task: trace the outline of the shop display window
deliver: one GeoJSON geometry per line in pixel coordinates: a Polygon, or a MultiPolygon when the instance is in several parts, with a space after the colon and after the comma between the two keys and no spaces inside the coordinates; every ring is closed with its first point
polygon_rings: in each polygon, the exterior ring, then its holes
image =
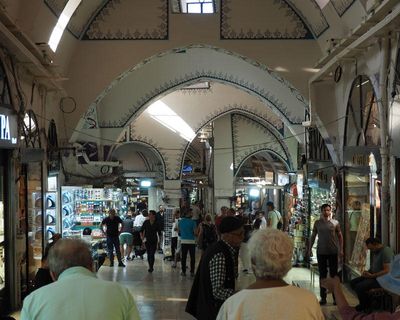
{"type": "Polygon", "coordinates": [[[366,258],[366,252],[365,241],[370,235],[370,226],[371,222],[370,217],[369,176],[358,173],[346,173],[345,178],[345,209],[344,207],[345,221],[344,225],[345,227],[344,233],[345,245],[345,264],[357,273],[361,273],[364,269],[366,258]]]}
{"type": "Polygon", "coordinates": [[[33,282],[37,270],[41,265],[42,252],[44,243],[44,234],[43,229],[44,225],[43,216],[43,202],[42,195],[43,197],[42,186],[42,165],[39,163],[30,163],[27,169],[28,213],[27,230],[28,228],[28,277],[29,283],[33,282]]]}
{"type": "Polygon", "coordinates": [[[62,235],[65,237],[82,237],[82,231],[86,228],[92,229],[92,237],[101,237],[102,233],[100,229],[101,221],[106,217],[108,212],[111,208],[116,209],[119,215],[123,214],[126,206],[123,201],[123,195],[121,189],[101,188],[62,187],[61,190],[62,214],[62,235]]]}
{"type": "Polygon", "coordinates": [[[5,286],[5,240],[5,225],[4,200],[4,196],[5,196],[3,187],[4,185],[4,167],[0,167],[0,290],[4,288],[5,286]]]}

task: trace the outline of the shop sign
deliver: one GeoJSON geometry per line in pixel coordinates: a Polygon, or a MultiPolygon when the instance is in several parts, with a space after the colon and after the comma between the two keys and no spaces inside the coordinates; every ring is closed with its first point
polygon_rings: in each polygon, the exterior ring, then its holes
{"type": "Polygon", "coordinates": [[[18,128],[17,115],[11,110],[0,106],[0,148],[16,148],[18,141],[17,135],[18,137],[18,128]]]}
{"type": "Polygon", "coordinates": [[[371,164],[371,153],[374,157],[376,162],[375,166],[380,168],[381,162],[380,152],[378,147],[370,147],[362,146],[360,147],[345,147],[344,151],[344,155],[345,165],[350,167],[369,168],[371,164]]]}

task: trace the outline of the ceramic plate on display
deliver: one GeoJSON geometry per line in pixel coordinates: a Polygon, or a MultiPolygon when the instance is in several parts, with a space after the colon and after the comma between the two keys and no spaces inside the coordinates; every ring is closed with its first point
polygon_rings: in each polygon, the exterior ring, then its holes
{"type": "Polygon", "coordinates": [[[55,208],[55,203],[54,199],[50,196],[48,196],[46,200],[46,207],[50,209],[53,208],[55,208]]]}
{"type": "Polygon", "coordinates": [[[52,228],[48,228],[46,231],[46,240],[50,240],[53,236],[55,234],[55,230],[52,228]]]}
{"type": "Polygon", "coordinates": [[[67,204],[71,202],[71,196],[70,192],[64,192],[62,196],[62,200],[63,204],[67,204]]]}
{"type": "Polygon", "coordinates": [[[63,212],[63,216],[69,216],[73,211],[72,212],[72,207],[70,205],[66,205],[65,207],[64,205],[62,212],[63,210],[62,214],[63,212]]]}
{"type": "Polygon", "coordinates": [[[55,224],[55,217],[53,215],[49,214],[47,214],[46,219],[46,224],[48,225],[55,224]]]}

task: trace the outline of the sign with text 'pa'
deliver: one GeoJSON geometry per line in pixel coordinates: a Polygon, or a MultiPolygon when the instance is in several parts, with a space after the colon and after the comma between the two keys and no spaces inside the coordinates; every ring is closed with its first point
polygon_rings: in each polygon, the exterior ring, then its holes
{"type": "Polygon", "coordinates": [[[0,107],[0,148],[16,148],[18,145],[18,126],[17,117],[16,113],[12,110],[4,107],[0,107]]]}

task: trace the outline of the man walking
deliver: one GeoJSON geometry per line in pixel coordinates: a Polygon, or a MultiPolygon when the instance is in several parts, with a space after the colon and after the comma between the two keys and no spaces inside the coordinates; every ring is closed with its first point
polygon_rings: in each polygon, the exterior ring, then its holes
{"type": "Polygon", "coordinates": [[[141,319],[132,296],[128,290],[115,282],[98,279],[92,271],[93,262],[91,253],[87,243],[80,239],[60,239],[52,248],[49,253],[48,262],[51,274],[55,282],[38,289],[25,298],[21,314],[21,320],[38,319],[57,319],[61,320],[78,319],[92,320],[103,319],[117,319],[126,320],[141,319]]]}
{"type": "Polygon", "coordinates": [[[215,319],[223,302],[235,292],[235,249],[239,248],[244,236],[243,222],[239,219],[234,217],[224,217],[219,225],[219,229],[221,236],[221,240],[210,246],[202,257],[197,270],[186,307],[186,311],[197,319],[202,320],[215,319]]]}
{"type": "MultiPolygon", "coordinates": [[[[336,276],[338,271],[338,254],[343,257],[343,239],[338,220],[332,219],[331,205],[327,204],[323,204],[321,207],[321,217],[314,223],[309,250],[309,256],[312,256],[312,247],[318,234],[317,253],[317,257],[320,279],[323,279],[327,277],[329,267],[330,278],[336,276]]],[[[320,297],[321,295],[320,305],[324,305],[327,303],[326,298],[327,296],[326,289],[320,286],[320,297]]]]}
{"type": "Polygon", "coordinates": [[[121,255],[124,259],[126,253],[126,259],[127,261],[131,260],[131,259],[130,255],[132,251],[133,241],[133,221],[131,212],[129,209],[128,213],[122,223],[122,227],[121,232],[119,237],[120,243],[120,247],[121,255]],[[126,244],[126,251],[124,247],[126,244]]]}
{"type": "Polygon", "coordinates": [[[114,265],[114,254],[113,252],[115,247],[115,249],[118,261],[118,267],[125,267],[122,261],[120,247],[119,235],[121,231],[122,227],[122,221],[120,217],[116,215],[115,209],[109,209],[109,216],[104,219],[101,224],[104,233],[106,234],[107,248],[110,261],[110,266],[113,267],[114,265]]]}
{"type": "Polygon", "coordinates": [[[277,210],[275,209],[274,204],[274,203],[270,201],[266,204],[268,211],[267,226],[274,229],[282,229],[282,225],[283,226],[281,213],[277,210]]]}
{"type": "Polygon", "coordinates": [[[148,214],[149,219],[144,221],[141,231],[141,238],[146,247],[148,264],[149,266],[148,272],[151,273],[154,271],[155,254],[159,240],[158,236],[161,229],[159,224],[156,219],[156,213],[154,210],[150,210],[148,214]]]}

